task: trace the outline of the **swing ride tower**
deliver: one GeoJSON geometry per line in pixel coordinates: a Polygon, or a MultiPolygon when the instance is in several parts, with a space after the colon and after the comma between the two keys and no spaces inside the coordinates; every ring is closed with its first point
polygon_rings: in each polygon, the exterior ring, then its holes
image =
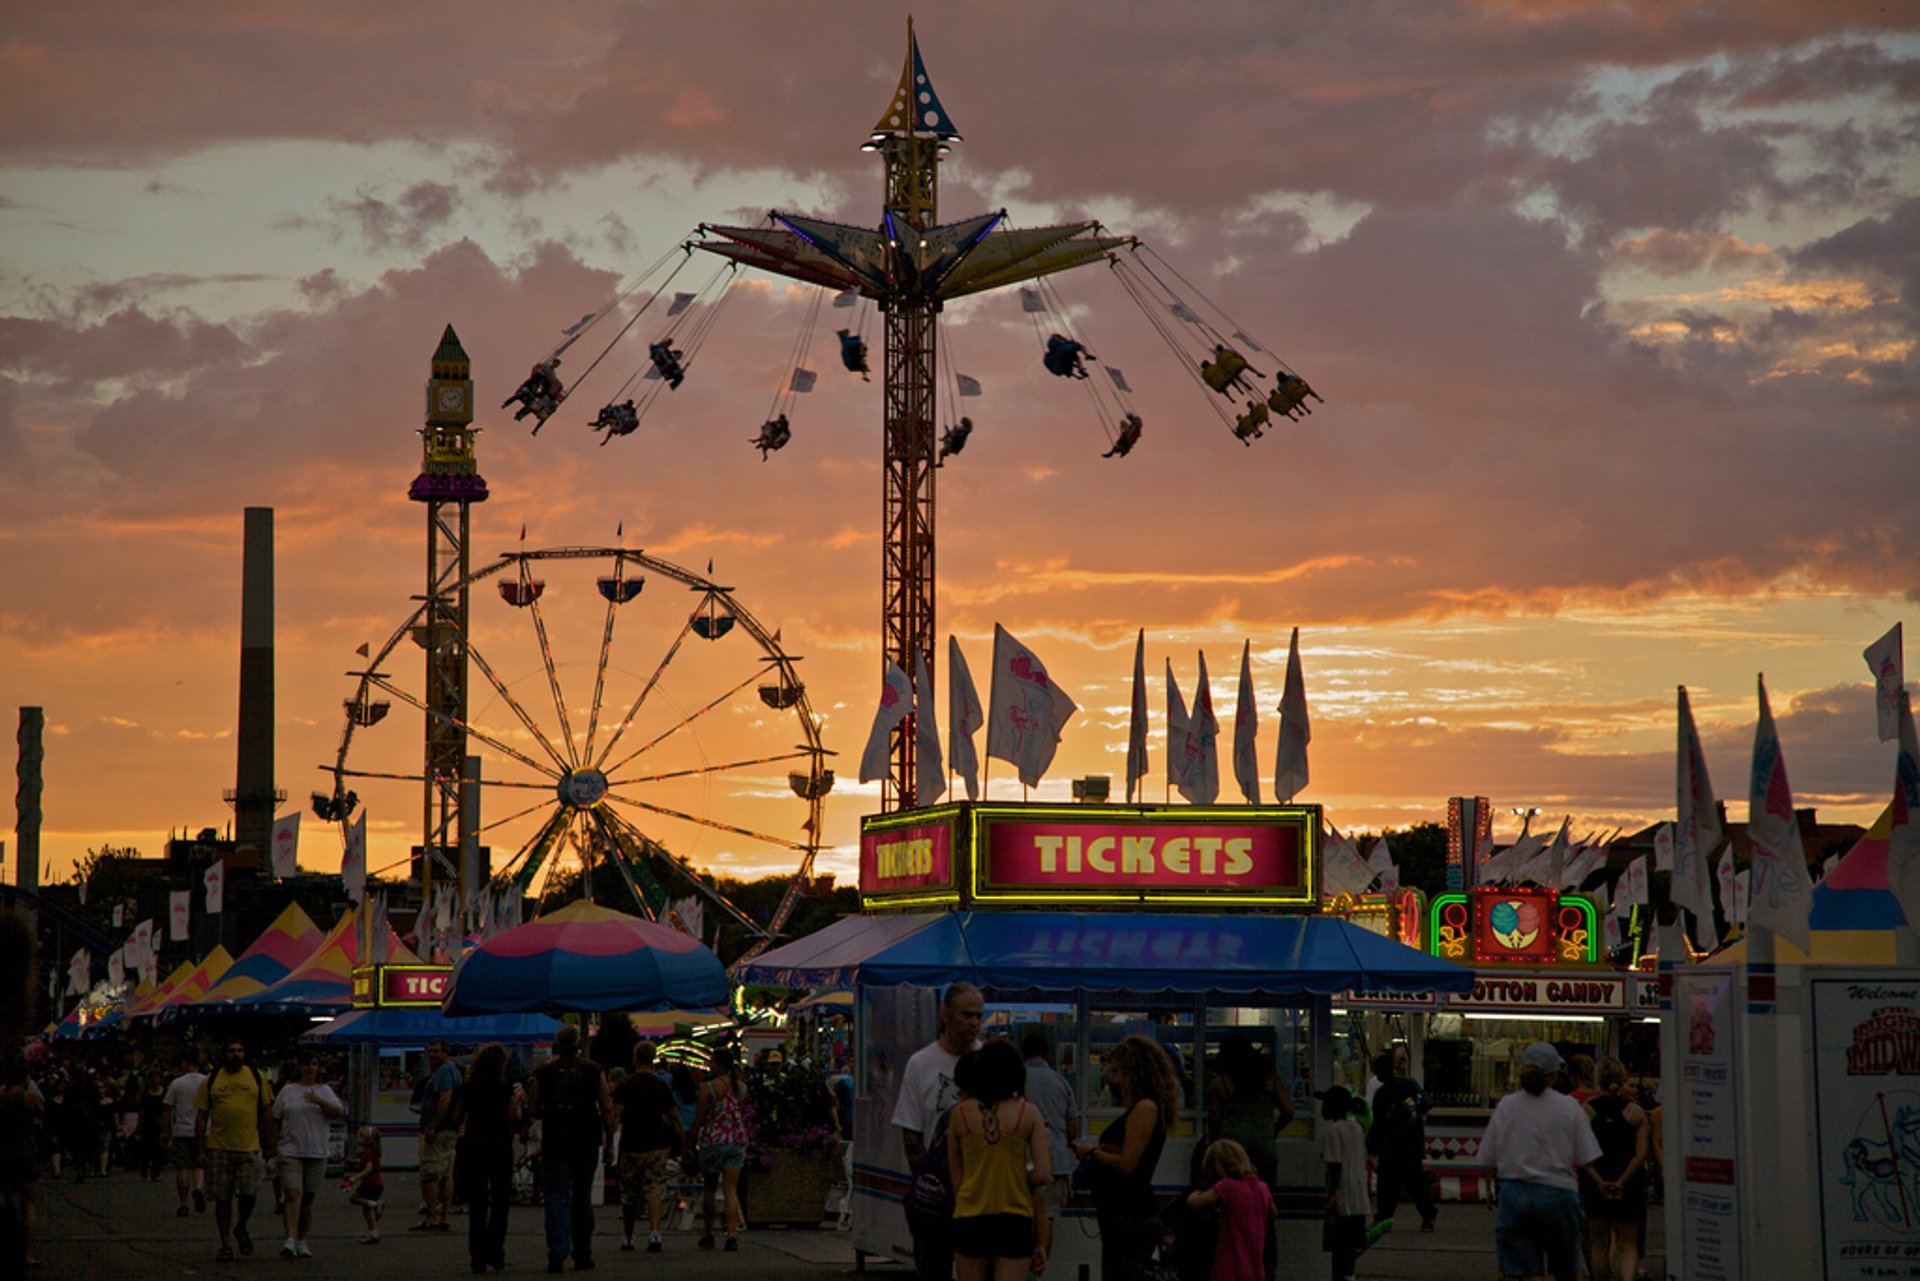
{"type": "MultiPolygon", "coordinates": [[[[1038,278],[1105,258],[1131,240],[1103,235],[1093,222],[1010,230],[1003,210],[944,225],[938,222],[938,165],[959,137],[927,77],[909,19],[906,61],[897,91],[862,149],[880,155],[884,168],[884,212],[879,228],[856,227],[774,211],[762,227],[701,226],[718,239],[699,242],[700,248],[783,276],[870,298],[884,317],[883,410],[883,655],[912,679],[919,661],[936,670],[935,529],[937,318],[947,300],[1038,278]]],[[[883,787],[883,811],[911,808],[916,804],[916,740],[911,715],[893,733],[890,776],[883,787]]]]}

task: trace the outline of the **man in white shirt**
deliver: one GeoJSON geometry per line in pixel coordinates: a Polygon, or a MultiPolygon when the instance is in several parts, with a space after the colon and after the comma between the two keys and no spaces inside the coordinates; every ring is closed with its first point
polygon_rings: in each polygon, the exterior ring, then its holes
{"type": "MultiPolygon", "coordinates": [[[[945,990],[939,1010],[939,1037],[910,1057],[904,1070],[892,1121],[901,1134],[910,1179],[926,1150],[937,1124],[958,1099],[953,1072],[961,1057],[976,1046],[985,1004],[980,990],[970,983],[956,982],[945,990]]],[[[953,1245],[949,1223],[919,1221],[909,1215],[909,1227],[913,1237],[916,1269],[922,1281],[949,1281],[953,1274],[953,1245]]]]}
{"type": "Polygon", "coordinates": [[[1480,1145],[1480,1160],[1497,1174],[1495,1233],[1498,1262],[1503,1277],[1537,1279],[1550,1272],[1556,1281],[1576,1281],[1580,1266],[1583,1219],[1578,1192],[1579,1169],[1600,1158],[1601,1150],[1583,1106],[1548,1087],[1564,1062],[1555,1047],[1543,1042],[1527,1046],[1521,1057],[1520,1090],[1506,1094],[1495,1108],[1480,1145]]]}
{"type": "Polygon", "coordinates": [[[170,1120],[170,1162],[175,1172],[178,1200],[177,1217],[188,1217],[189,1198],[198,1211],[206,1210],[200,1142],[197,1136],[197,1119],[196,1096],[205,1075],[199,1071],[191,1054],[182,1053],[179,1062],[180,1073],[169,1084],[163,1096],[170,1120]]]}

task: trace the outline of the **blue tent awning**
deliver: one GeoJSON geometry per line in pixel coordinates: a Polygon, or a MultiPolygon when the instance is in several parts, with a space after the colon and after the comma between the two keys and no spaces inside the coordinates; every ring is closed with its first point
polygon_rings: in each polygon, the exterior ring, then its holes
{"type": "Polygon", "coordinates": [[[438,1037],[456,1045],[478,1045],[497,1040],[505,1044],[549,1043],[561,1022],[542,1014],[519,1014],[448,1018],[435,1008],[355,1009],[303,1034],[300,1041],[339,1045],[421,1046],[438,1037]]]}
{"type": "Polygon", "coordinates": [[[1263,998],[1378,990],[1469,991],[1475,979],[1472,972],[1333,917],[1236,914],[1009,912],[995,911],[847,918],[828,929],[764,954],[739,969],[736,979],[803,986],[907,984],[930,987],[964,979],[999,997],[1074,993],[1195,994],[1263,998]]]}

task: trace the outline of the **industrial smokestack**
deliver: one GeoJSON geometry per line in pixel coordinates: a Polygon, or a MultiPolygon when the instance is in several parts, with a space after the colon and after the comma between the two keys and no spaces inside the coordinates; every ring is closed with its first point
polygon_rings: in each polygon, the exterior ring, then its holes
{"type": "Polygon", "coordinates": [[[279,795],[274,785],[275,755],[274,559],[272,507],[245,508],[236,784],[232,799],[235,818],[234,838],[239,848],[251,847],[263,861],[270,848],[271,828],[279,795]]]}
{"type": "Polygon", "coordinates": [[[42,707],[23,706],[19,708],[18,749],[16,770],[17,786],[15,807],[17,858],[15,883],[18,888],[29,893],[37,893],[39,868],[44,716],[42,707]]]}

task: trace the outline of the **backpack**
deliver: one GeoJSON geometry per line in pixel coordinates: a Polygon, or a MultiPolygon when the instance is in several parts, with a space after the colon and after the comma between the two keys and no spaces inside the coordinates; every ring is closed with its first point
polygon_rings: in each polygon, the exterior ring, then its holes
{"type": "Polygon", "coordinates": [[[951,1183],[948,1156],[948,1111],[938,1118],[922,1154],[912,1165],[911,1180],[904,1202],[910,1220],[949,1220],[952,1213],[955,1197],[951,1183]]]}
{"type": "Polygon", "coordinates": [[[598,1103],[598,1068],[589,1061],[576,1058],[571,1064],[554,1059],[540,1069],[540,1109],[543,1126],[543,1143],[556,1149],[598,1146],[603,1132],[598,1103]]]}

